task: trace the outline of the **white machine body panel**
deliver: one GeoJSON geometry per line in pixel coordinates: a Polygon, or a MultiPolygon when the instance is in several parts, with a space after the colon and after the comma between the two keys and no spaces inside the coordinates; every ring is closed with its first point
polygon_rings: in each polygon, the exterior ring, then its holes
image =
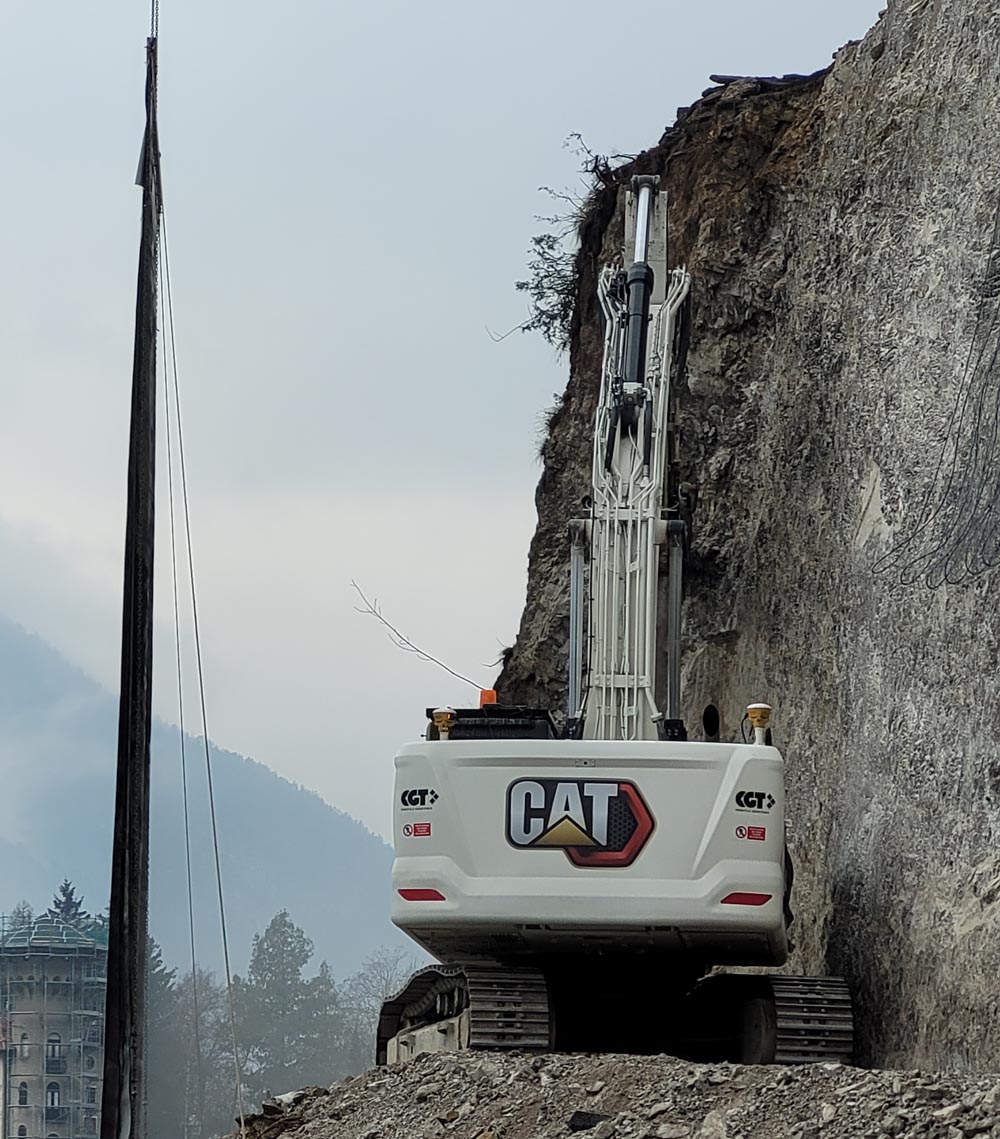
{"type": "Polygon", "coordinates": [[[649,950],[696,954],[715,963],[780,964],[787,954],[783,900],[785,891],[784,766],[780,753],[773,747],[699,742],[552,740],[440,741],[406,744],[396,758],[391,920],[440,958],[568,951],[649,950]]]}

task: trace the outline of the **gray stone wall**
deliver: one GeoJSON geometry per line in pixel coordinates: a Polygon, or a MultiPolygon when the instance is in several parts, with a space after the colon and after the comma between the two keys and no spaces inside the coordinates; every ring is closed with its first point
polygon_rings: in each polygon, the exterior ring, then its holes
{"type": "MultiPolygon", "coordinates": [[[[872,572],[875,560],[917,524],[956,399],[974,325],[1000,191],[1000,11],[992,0],[897,0],[864,41],[840,50],[831,71],[785,90],[750,81],[726,85],[680,115],[677,126],[628,170],[660,172],[670,194],[675,259],[689,264],[695,279],[695,320],[688,390],[682,395],[686,457],[698,491],[685,599],[685,704],[692,729],[710,701],[722,712],[723,738],[735,738],[744,704],[760,698],[775,704],[775,738],[787,758],[796,882],[795,969],[842,972],[855,987],[862,1029],[862,1059],[884,1065],[1000,1069],[1000,718],[996,575],[933,590],[872,572]]],[[[620,190],[614,186],[596,195],[582,232],[580,286],[567,391],[546,443],[526,608],[517,643],[499,684],[502,698],[563,705],[566,626],[566,524],[586,490],[601,341],[593,288],[595,269],[620,241],[620,190]]]]}

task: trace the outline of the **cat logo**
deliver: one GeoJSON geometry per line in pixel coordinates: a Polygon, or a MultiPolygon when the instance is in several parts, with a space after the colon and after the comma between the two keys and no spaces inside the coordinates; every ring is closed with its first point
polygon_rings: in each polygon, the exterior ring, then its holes
{"type": "Polygon", "coordinates": [[[579,867],[625,867],[633,864],[654,830],[654,820],[637,787],[631,782],[596,780],[520,779],[509,786],[507,794],[506,835],[508,843],[519,849],[563,849],[572,864],[579,867]]]}

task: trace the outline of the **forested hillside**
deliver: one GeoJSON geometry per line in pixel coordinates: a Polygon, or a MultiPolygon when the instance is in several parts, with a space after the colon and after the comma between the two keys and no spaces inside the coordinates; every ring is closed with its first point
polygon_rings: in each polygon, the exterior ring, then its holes
{"type": "MultiPolygon", "coordinates": [[[[43,908],[61,879],[70,876],[92,911],[103,910],[109,890],[118,701],[43,642],[9,621],[0,619],[0,764],[5,780],[0,839],[5,871],[0,884],[0,912],[8,912],[22,899],[43,908]]],[[[285,780],[264,764],[212,746],[226,900],[236,968],[245,969],[251,940],[281,909],[306,930],[338,978],[354,971],[368,954],[385,944],[404,944],[387,919],[391,850],[379,837],[311,792],[285,780]]],[[[176,728],[157,721],[152,742],[151,929],[169,966],[187,963],[187,914],[178,736],[176,728]]],[[[200,742],[189,741],[191,818],[198,956],[205,968],[216,969],[221,961],[203,754],[200,742]]]]}

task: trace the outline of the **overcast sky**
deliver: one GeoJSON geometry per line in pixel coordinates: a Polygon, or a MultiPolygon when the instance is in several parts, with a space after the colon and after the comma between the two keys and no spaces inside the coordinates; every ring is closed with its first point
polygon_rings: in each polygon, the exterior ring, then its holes
{"type": "MultiPolygon", "coordinates": [[[[880,0],[715,0],[711,3],[512,0],[503,6],[441,0],[371,2],[161,0],[160,126],[211,732],[221,745],[254,756],[388,835],[393,751],[420,733],[426,705],[474,699],[472,690],[393,648],[372,619],[356,614],[349,580],[356,578],[412,638],[485,685],[496,675],[491,663],[515,635],[524,595],[540,416],[565,383],[565,364],[536,336],[488,337],[525,319],[525,300],[512,289],[548,203],[537,187],[579,188],[576,157],[562,143],[574,131],[596,152],[633,153],[656,143],[678,107],[696,100],[712,73],[812,72],[876,21],[880,0]]],[[[127,421],[140,193],[133,185],[143,121],[144,45],[149,16],[144,0],[0,0],[0,218],[0,611],[48,640],[108,687],[117,686],[127,421]]],[[[175,721],[166,567],[160,562],[157,711],[175,721]]]]}

